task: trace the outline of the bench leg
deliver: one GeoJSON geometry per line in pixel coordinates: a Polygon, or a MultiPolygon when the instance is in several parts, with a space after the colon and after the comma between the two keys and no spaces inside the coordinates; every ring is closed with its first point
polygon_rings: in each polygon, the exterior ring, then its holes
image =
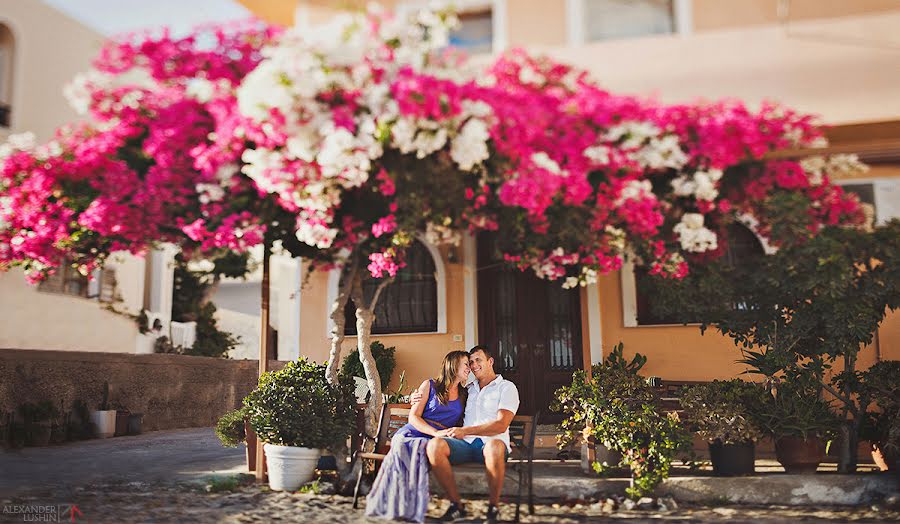
{"type": "Polygon", "coordinates": [[[533,467],[530,462],[528,465],[528,498],[529,512],[532,516],[535,512],[534,505],[533,480],[533,467]]]}
{"type": "Polygon", "coordinates": [[[518,485],[516,501],[515,518],[515,522],[519,523],[520,519],[520,509],[523,487],[523,483],[526,479],[523,468],[519,467],[518,470],[518,485]]]}
{"type": "Polygon", "coordinates": [[[358,505],[359,492],[364,470],[364,460],[360,459],[359,471],[354,490],[353,509],[357,509],[358,505]]]}

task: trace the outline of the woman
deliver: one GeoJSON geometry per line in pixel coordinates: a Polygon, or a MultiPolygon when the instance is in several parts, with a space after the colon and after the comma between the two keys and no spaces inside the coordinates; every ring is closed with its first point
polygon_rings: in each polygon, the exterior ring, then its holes
{"type": "Polygon", "coordinates": [[[366,512],[367,516],[423,522],[429,501],[429,464],[426,454],[427,443],[431,438],[444,435],[447,428],[459,425],[464,414],[467,392],[464,386],[469,374],[468,355],[465,351],[453,351],[444,356],[439,377],[422,382],[418,390],[423,400],[412,405],[408,423],[397,431],[391,441],[390,451],[385,458],[367,499],[366,512]]]}

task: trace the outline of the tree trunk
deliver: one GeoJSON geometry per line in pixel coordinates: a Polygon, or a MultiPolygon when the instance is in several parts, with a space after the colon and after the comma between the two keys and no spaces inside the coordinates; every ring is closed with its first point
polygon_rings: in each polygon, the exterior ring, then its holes
{"type": "Polygon", "coordinates": [[[338,382],[338,374],[341,364],[341,358],[342,344],[345,338],[345,318],[344,311],[350,296],[358,266],[358,260],[354,256],[352,261],[343,267],[340,278],[338,295],[332,307],[330,316],[333,324],[331,336],[331,346],[326,371],[326,380],[333,385],[338,382]]]}
{"type": "Polygon", "coordinates": [[[364,370],[370,394],[370,398],[366,411],[366,433],[374,438],[377,429],[378,419],[383,407],[382,386],[375,360],[370,347],[371,331],[375,318],[374,309],[384,288],[392,282],[394,278],[386,278],[380,283],[371,300],[367,303],[364,296],[362,275],[358,272],[354,275],[351,291],[352,297],[356,306],[357,348],[360,360],[364,370]]]}
{"type": "MultiPolygon", "coordinates": [[[[842,393],[846,400],[840,430],[841,431],[838,472],[843,473],[854,473],[857,467],[858,456],[859,427],[866,407],[864,405],[860,411],[848,402],[852,402],[853,394],[849,381],[845,381],[842,393]],[[852,412],[853,418],[847,418],[852,412]]],[[[855,373],[856,357],[855,353],[844,354],[844,372],[855,373]]]]}

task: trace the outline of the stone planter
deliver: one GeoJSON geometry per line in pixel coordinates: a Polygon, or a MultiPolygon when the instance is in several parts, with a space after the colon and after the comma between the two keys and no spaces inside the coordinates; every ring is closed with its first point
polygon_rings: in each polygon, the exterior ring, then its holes
{"type": "Polygon", "coordinates": [[[811,474],[816,472],[818,466],[823,460],[825,456],[825,444],[823,440],[817,437],[812,437],[805,439],[798,437],[783,437],[776,440],[775,445],[776,457],[787,473],[798,474],[811,474]]]}
{"type": "Polygon", "coordinates": [[[106,438],[113,437],[116,431],[116,410],[99,410],[91,412],[91,420],[95,428],[95,433],[98,438],[106,438]]]}
{"type": "Polygon", "coordinates": [[[718,476],[735,476],[753,474],[755,471],[755,444],[751,441],[735,444],[722,444],[719,440],[709,443],[709,451],[714,474],[718,476]]]}
{"type": "Polygon", "coordinates": [[[308,448],[276,445],[267,443],[264,446],[270,489],[277,491],[294,491],[304,484],[312,480],[317,462],[321,454],[321,450],[308,448]]]}

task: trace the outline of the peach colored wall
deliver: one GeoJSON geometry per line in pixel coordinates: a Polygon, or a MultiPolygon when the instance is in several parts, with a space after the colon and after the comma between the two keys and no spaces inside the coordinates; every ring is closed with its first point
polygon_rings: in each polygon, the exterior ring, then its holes
{"type": "MultiPolygon", "coordinates": [[[[699,31],[749,26],[750,25],[773,24],[778,22],[777,10],[778,0],[693,0],[693,20],[694,30],[699,31]]],[[[900,6],[896,0],[792,0],[789,5],[788,19],[792,21],[838,17],[896,9],[900,6]]]]}
{"type": "Polygon", "coordinates": [[[0,348],[13,348],[71,351],[97,351],[123,353],[134,352],[138,330],[136,322],[129,318],[103,309],[103,305],[94,300],[78,297],[40,292],[25,282],[23,272],[17,269],[0,274],[0,348]]]}
{"type": "Polygon", "coordinates": [[[702,334],[697,326],[672,326],[624,327],[624,321],[621,281],[619,271],[599,278],[601,324],[603,355],[607,354],[620,341],[624,343],[624,354],[629,358],[637,352],[649,357],[643,372],[649,376],[658,376],[668,380],[707,380],[732,377],[743,371],[743,367],[734,362],[741,355],[730,339],[710,330],[702,334]]]}
{"type": "Polygon", "coordinates": [[[17,133],[33,131],[41,142],[50,139],[58,126],[76,119],[77,115],[68,105],[62,94],[63,85],[77,74],[90,68],[90,61],[99,50],[102,42],[101,36],[38,0],[4,1],[0,13],[0,22],[10,28],[15,39],[14,75],[12,90],[12,125],[10,130],[0,130],[0,140],[6,132],[17,133]]]}
{"type": "Polygon", "coordinates": [[[507,0],[507,30],[509,47],[520,47],[532,45],[563,45],[567,42],[566,29],[566,3],[562,1],[530,0],[507,0]]]}
{"type": "Polygon", "coordinates": [[[292,25],[294,21],[294,12],[299,0],[237,0],[258,17],[268,22],[286,26],[292,25]]]}
{"type": "MultiPolygon", "coordinates": [[[[447,259],[446,250],[441,251],[446,274],[447,334],[372,335],[372,339],[381,341],[386,347],[395,346],[397,365],[391,388],[397,388],[400,371],[406,371],[406,383],[415,386],[437,373],[441,359],[448,351],[465,349],[464,336],[464,300],[463,267],[461,263],[450,263],[447,259]],[[460,341],[453,342],[454,335],[459,335],[460,341]]],[[[331,341],[327,332],[329,306],[328,301],[328,273],[321,272],[312,274],[301,291],[301,336],[300,353],[320,362],[327,361],[331,341]]],[[[356,347],[356,337],[348,337],[343,344],[342,359],[356,347]]]]}

